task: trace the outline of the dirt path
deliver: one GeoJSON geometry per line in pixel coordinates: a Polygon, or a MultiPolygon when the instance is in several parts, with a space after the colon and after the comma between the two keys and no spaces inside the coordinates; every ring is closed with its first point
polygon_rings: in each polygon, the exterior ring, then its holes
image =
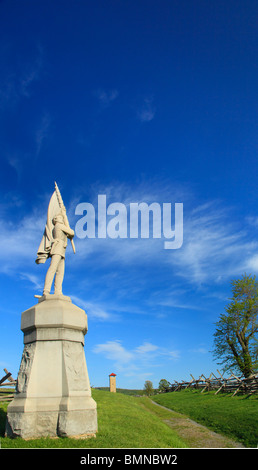
{"type": "Polygon", "coordinates": [[[235,441],[231,439],[214,432],[210,430],[206,427],[198,423],[197,423],[181,414],[159,404],[153,401],[152,403],[167,410],[171,412],[171,419],[167,419],[163,420],[167,425],[174,429],[179,436],[192,448],[245,448],[242,444],[235,441]]]}

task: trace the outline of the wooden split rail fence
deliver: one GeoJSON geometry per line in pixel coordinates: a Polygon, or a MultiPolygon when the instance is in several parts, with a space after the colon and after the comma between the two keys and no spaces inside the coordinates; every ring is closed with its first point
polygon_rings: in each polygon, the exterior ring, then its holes
{"type": "Polygon", "coordinates": [[[16,385],[16,381],[12,376],[10,372],[9,373],[7,369],[4,369],[5,374],[0,380],[0,402],[6,401],[8,402],[12,400],[14,396],[14,393],[16,385]],[[8,390],[4,389],[5,386],[8,390]]]}
{"type": "Polygon", "coordinates": [[[238,377],[232,373],[229,377],[225,377],[218,371],[219,376],[218,377],[212,372],[209,377],[205,377],[203,373],[197,380],[191,375],[192,380],[179,382],[175,381],[172,385],[169,381],[169,386],[165,388],[162,392],[164,393],[168,392],[177,391],[189,388],[202,389],[201,393],[205,391],[216,390],[215,395],[221,392],[228,392],[232,393],[232,397],[238,393],[249,394],[258,393],[258,374],[254,374],[247,378],[243,377],[238,377]]]}

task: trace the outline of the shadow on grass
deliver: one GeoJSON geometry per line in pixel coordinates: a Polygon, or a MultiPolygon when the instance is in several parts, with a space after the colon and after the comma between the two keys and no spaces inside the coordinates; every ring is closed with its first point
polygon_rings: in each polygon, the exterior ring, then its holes
{"type": "Polygon", "coordinates": [[[254,397],[252,396],[254,395],[250,394],[246,396],[244,396],[244,400],[248,400],[254,397]]]}
{"type": "Polygon", "coordinates": [[[3,437],[4,437],[5,431],[6,418],[7,412],[0,408],[0,436],[3,437]]]}

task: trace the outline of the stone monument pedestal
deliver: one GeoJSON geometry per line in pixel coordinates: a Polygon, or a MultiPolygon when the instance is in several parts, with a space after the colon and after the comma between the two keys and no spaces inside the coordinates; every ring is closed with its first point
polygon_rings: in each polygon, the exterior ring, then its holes
{"type": "Polygon", "coordinates": [[[7,410],[6,435],[11,437],[34,438],[47,436],[54,437],[58,436],[81,437],[93,436],[97,431],[97,414],[96,403],[91,396],[91,392],[84,351],[84,337],[87,331],[87,317],[84,311],[72,303],[69,297],[48,294],[41,297],[36,305],[22,313],[21,328],[24,334],[24,348],[17,380],[16,392],[13,400],[9,405],[7,410]]]}

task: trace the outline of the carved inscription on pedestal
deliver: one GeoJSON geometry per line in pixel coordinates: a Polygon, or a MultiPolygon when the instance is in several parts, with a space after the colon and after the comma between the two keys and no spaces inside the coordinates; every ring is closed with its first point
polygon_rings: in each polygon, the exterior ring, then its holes
{"type": "Polygon", "coordinates": [[[63,343],[63,351],[66,371],[67,377],[68,386],[70,390],[75,390],[79,391],[88,389],[88,382],[86,374],[87,373],[86,369],[84,353],[83,347],[81,343],[70,342],[65,340],[63,343]]]}
{"type": "Polygon", "coordinates": [[[29,343],[24,346],[24,348],[22,356],[21,363],[17,379],[16,392],[19,393],[23,393],[27,391],[27,387],[30,374],[34,357],[36,345],[36,343],[29,343]]]}

